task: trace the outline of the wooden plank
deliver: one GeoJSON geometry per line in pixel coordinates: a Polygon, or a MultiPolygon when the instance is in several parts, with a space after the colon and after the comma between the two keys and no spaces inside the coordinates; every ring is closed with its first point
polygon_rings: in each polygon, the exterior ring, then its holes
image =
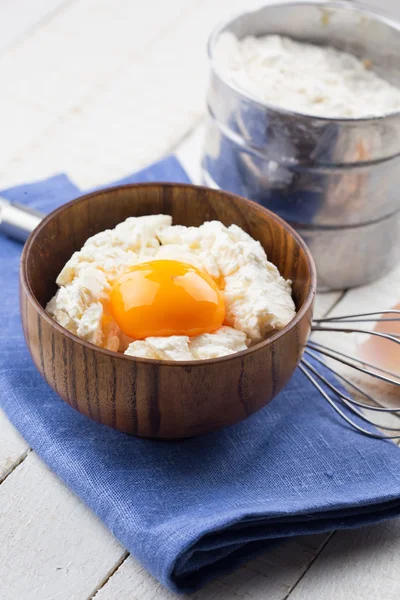
{"type": "Polygon", "coordinates": [[[152,0],[139,4],[125,0],[110,4],[108,0],[80,0],[48,25],[0,60],[0,80],[13,80],[15,84],[3,99],[0,114],[0,130],[6,134],[8,143],[0,147],[0,186],[12,185],[23,180],[37,179],[61,170],[67,171],[81,187],[105,183],[136,170],[164,154],[193,127],[203,113],[208,76],[206,42],[213,25],[226,14],[260,2],[239,0],[217,3],[212,0],[174,0],[165,4],[152,0]],[[76,30],[76,23],[91,23],[86,36],[76,30]],[[57,73],[57,86],[51,73],[57,73]],[[29,103],[25,98],[29,89],[29,103]]]}
{"type": "MultiPolygon", "coordinates": [[[[182,596],[193,600],[229,600],[233,599],[260,600],[265,600],[267,591],[269,600],[284,600],[292,587],[305,571],[310,563],[325,541],[324,535],[302,537],[295,540],[289,540],[267,553],[241,567],[231,574],[222,577],[208,585],[202,590],[189,596],[182,596]]],[[[154,579],[130,556],[96,595],[96,600],[175,600],[177,596],[169,592],[154,579]]]]}
{"type": "Polygon", "coordinates": [[[182,141],[176,149],[175,154],[193,183],[199,185],[203,185],[201,170],[201,164],[205,131],[203,121],[198,126],[193,129],[182,141]]]}
{"type": "Polygon", "coordinates": [[[21,462],[28,452],[29,448],[27,444],[11,424],[2,410],[0,408],[0,483],[4,480],[17,464],[21,462]]]}
{"type": "MultiPolygon", "coordinates": [[[[134,114],[140,123],[145,117],[134,99],[139,98],[145,103],[154,96],[151,107],[164,104],[159,99],[158,73],[151,74],[151,51],[156,42],[161,52],[163,35],[170,41],[174,36],[171,28],[178,19],[195,8],[195,1],[175,0],[164,4],[153,0],[138,5],[127,0],[119,0],[110,4],[109,0],[80,0],[69,7],[0,59],[0,78],[14,83],[2,97],[2,109],[0,113],[0,127],[8,143],[0,146],[0,168],[3,175],[2,186],[23,180],[35,179],[62,170],[69,170],[74,176],[74,169],[92,172],[88,185],[97,183],[104,174],[95,149],[101,144],[104,164],[118,162],[118,153],[106,142],[111,130],[123,147],[140,148],[129,116],[134,114]],[[120,100],[125,100],[125,114],[119,114],[118,97],[120,93],[130,95],[120,100]],[[12,176],[12,168],[19,164],[22,170],[12,176]],[[35,163],[28,170],[29,156],[35,163]],[[125,78],[130,89],[122,89],[125,78]],[[106,104],[101,111],[101,99],[106,104]],[[57,86],[53,81],[57,74],[57,86]]],[[[158,143],[157,131],[152,129],[149,121],[150,137],[154,144],[158,143]]],[[[130,166],[120,173],[128,173],[130,166]]],[[[146,146],[151,147],[151,139],[146,146]]]]}
{"type": "Polygon", "coordinates": [[[335,533],[306,574],[289,596],[290,600],[309,600],[314,599],[335,600],[361,600],[372,599],[397,600],[400,596],[400,519],[353,531],[343,531],[335,533]]]}
{"type": "MultiPolygon", "coordinates": [[[[348,291],[329,316],[339,316],[345,314],[359,313],[389,308],[400,301],[400,266],[396,266],[390,273],[366,286],[355,288],[348,291]]],[[[346,333],[345,340],[350,339],[346,333]]]]}
{"type": "Polygon", "coordinates": [[[72,0],[35,0],[33,3],[32,0],[3,0],[0,4],[0,53],[4,52],[14,44],[19,42],[33,30],[37,27],[48,22],[48,19],[55,15],[58,10],[67,4],[72,0]]]}
{"type": "Polygon", "coordinates": [[[45,466],[34,453],[30,453],[26,459],[0,486],[0,577],[1,597],[7,600],[18,600],[24,598],[31,600],[43,600],[52,598],[66,600],[89,597],[114,569],[124,555],[124,549],[97,519],[45,466]]]}
{"type": "Polygon", "coordinates": [[[340,301],[344,294],[343,292],[337,291],[331,292],[317,293],[315,301],[314,318],[321,318],[328,315],[331,311],[334,306],[340,301]]]}

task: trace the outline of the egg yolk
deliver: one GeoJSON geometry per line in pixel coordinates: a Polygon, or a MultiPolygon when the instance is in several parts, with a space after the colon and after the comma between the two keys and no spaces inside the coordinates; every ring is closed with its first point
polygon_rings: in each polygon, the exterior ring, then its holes
{"type": "Polygon", "coordinates": [[[111,294],[111,308],[116,321],[123,333],[135,339],[143,339],[150,336],[161,336],[182,335],[193,336],[214,331],[222,325],[225,315],[224,297],[210,276],[191,265],[172,260],[156,260],[138,265],[128,271],[114,284],[111,294]]]}

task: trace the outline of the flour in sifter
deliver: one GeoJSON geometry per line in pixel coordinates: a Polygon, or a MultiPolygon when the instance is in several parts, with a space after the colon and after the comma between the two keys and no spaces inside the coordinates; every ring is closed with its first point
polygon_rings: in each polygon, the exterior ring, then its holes
{"type": "Polygon", "coordinates": [[[324,117],[339,118],[358,118],[382,115],[395,112],[400,110],[400,89],[379,77],[373,70],[373,65],[367,56],[362,61],[351,54],[333,48],[301,43],[280,35],[268,35],[261,37],[249,36],[239,40],[230,32],[223,32],[218,39],[215,51],[215,63],[219,71],[234,85],[259,100],[300,113],[324,117]]]}

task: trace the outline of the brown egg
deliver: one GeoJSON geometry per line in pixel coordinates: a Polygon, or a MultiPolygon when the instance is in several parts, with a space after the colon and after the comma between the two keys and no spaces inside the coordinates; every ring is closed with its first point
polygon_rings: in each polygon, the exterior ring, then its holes
{"type": "MultiPolygon", "coordinates": [[[[369,336],[357,349],[358,358],[369,362],[375,364],[381,368],[397,374],[400,380],[400,344],[396,344],[388,340],[380,338],[376,336],[369,336]]],[[[400,335],[400,321],[378,321],[374,327],[374,331],[384,333],[400,335]]],[[[392,308],[400,311],[400,303],[392,308]]],[[[395,315],[386,315],[386,318],[395,317],[395,315]]],[[[384,320],[385,315],[381,316],[384,320]]]]}

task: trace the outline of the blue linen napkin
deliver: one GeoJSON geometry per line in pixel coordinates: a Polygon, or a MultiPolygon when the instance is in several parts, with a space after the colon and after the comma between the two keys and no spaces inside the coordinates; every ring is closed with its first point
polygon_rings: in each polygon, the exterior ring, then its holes
{"type": "MultiPolygon", "coordinates": [[[[299,370],[287,386],[270,405],[238,425],[199,438],[174,442],[152,441],[131,437],[90,421],[65,404],[44,382],[33,365],[23,340],[18,311],[18,273],[21,244],[0,237],[1,338],[0,371],[0,405],[31,446],[71,489],[94,511],[125,546],[158,580],[174,592],[190,591],[201,586],[210,578],[229,570],[284,537],[365,525],[400,514],[400,453],[396,445],[361,436],[341,421],[299,370]]],[[[48,211],[78,195],[79,191],[63,174],[41,182],[22,186],[1,193],[8,198],[48,211]]],[[[171,157],[134,176],[124,179],[124,183],[149,180],[187,181],[187,177],[176,159],[171,157]]]]}

